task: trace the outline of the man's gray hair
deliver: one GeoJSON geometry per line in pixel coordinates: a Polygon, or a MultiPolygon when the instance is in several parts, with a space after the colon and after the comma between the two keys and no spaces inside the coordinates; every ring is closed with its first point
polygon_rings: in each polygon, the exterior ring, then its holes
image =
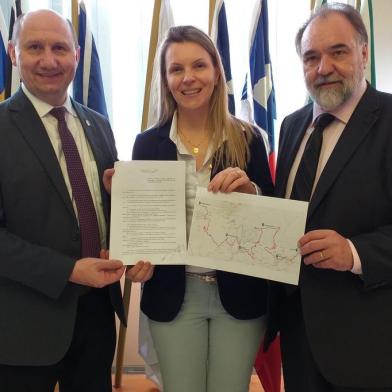
{"type": "Polygon", "coordinates": [[[302,39],[304,32],[311,22],[318,17],[325,18],[332,13],[336,13],[341,15],[347,19],[353,27],[357,34],[359,43],[363,44],[368,43],[368,36],[367,31],[361,16],[359,12],[353,7],[349,5],[341,3],[326,3],[319,8],[315,11],[298,31],[295,40],[295,44],[297,52],[301,57],[301,45],[302,39]]]}

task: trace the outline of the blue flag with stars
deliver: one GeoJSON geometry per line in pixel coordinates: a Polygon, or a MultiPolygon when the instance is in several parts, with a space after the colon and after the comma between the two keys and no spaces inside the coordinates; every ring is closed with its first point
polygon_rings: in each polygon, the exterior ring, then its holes
{"type": "Polygon", "coordinates": [[[21,15],[21,7],[20,0],[16,0],[12,1],[8,1],[8,5],[3,10],[0,5],[0,101],[7,99],[20,87],[20,79],[18,69],[13,66],[10,58],[7,53],[7,46],[8,42],[12,37],[14,23],[18,15],[21,15]]]}
{"type": "Polygon", "coordinates": [[[83,2],[80,3],[79,22],[79,31],[78,38],[80,49],[80,59],[74,80],[73,87],[73,98],[78,102],[83,104],[108,118],[99,58],[94,38],[88,24],[85,6],[83,2]]]}

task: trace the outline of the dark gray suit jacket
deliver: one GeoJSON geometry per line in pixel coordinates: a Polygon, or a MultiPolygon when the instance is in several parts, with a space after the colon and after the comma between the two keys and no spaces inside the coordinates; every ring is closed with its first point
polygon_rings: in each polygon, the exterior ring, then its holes
{"type": "MultiPolygon", "coordinates": [[[[33,106],[20,89],[14,96],[0,105],[0,332],[0,364],[19,365],[45,365],[57,363],[66,353],[72,338],[78,298],[82,291],[80,286],[67,282],[75,262],[80,256],[80,235],[77,221],[58,161],[44,126],[33,106]]],[[[74,107],[78,115],[95,158],[100,178],[104,169],[112,167],[117,155],[112,132],[109,123],[102,116],[73,101],[74,107]]],[[[109,289],[113,305],[122,320],[124,320],[119,284],[114,284],[109,289]]],[[[104,212],[108,218],[108,198],[101,185],[101,189],[104,212]]]]}
{"type": "MultiPolygon", "coordinates": [[[[392,95],[379,92],[368,86],[367,90],[354,111],[322,173],[309,206],[306,231],[317,229],[331,229],[350,239],[358,251],[362,263],[363,277],[352,273],[318,269],[302,265],[300,277],[300,288],[305,325],[311,349],[323,376],[333,384],[354,387],[392,387],[391,361],[392,357],[392,145],[392,95]]],[[[281,130],[276,182],[276,195],[284,198],[289,172],[301,141],[312,117],[312,105],[308,105],[284,119],[281,130]]]]}

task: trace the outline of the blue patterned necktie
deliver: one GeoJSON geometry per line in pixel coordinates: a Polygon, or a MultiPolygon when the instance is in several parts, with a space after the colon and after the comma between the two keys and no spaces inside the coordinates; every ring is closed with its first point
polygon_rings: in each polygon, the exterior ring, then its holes
{"type": "Polygon", "coordinates": [[[321,150],[324,130],[336,117],[328,113],[324,113],[317,117],[314,129],[306,144],[303,155],[296,174],[290,198],[295,200],[308,201],[310,200],[314,182],[318,165],[320,152],[321,150]]]}
{"type": "Polygon", "coordinates": [[[64,107],[55,107],[49,113],[56,118],[58,122],[58,131],[60,136],[61,142],[73,195],[78,213],[79,225],[81,236],[81,257],[99,257],[100,249],[100,237],[97,217],[93,201],[81,160],[75,141],[66,123],[65,116],[66,111],[64,107]]]}

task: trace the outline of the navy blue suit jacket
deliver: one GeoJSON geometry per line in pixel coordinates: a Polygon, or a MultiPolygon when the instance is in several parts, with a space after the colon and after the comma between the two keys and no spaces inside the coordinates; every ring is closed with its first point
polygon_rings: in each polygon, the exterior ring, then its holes
{"type": "MultiPolygon", "coordinates": [[[[145,283],[141,303],[142,310],[149,318],[158,321],[170,321],[174,319],[179,311],[183,302],[185,290],[185,266],[181,265],[156,266],[152,279],[145,283]]],[[[249,319],[258,317],[266,313],[267,301],[267,282],[262,279],[217,270],[217,277],[220,297],[223,306],[229,314],[238,319],[249,319]]],[[[177,151],[176,146],[169,137],[171,121],[159,128],[153,128],[138,135],[133,148],[133,160],[177,160],[177,151]]],[[[272,195],[273,189],[265,147],[261,136],[256,132],[249,145],[250,149],[250,160],[247,166],[246,171],[249,178],[261,188],[264,195],[272,195]]],[[[211,178],[224,168],[219,167],[213,159],[211,178]]]]}

